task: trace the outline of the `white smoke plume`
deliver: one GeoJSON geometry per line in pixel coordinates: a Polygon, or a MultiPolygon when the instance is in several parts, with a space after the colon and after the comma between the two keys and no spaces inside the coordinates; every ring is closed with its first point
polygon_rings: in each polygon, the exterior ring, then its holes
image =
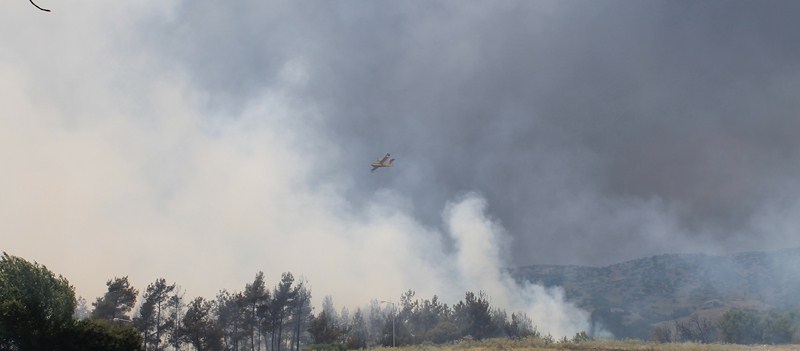
{"type": "MultiPolygon", "coordinates": [[[[518,283],[506,272],[508,262],[503,259],[508,256],[509,239],[501,225],[487,216],[486,212],[487,202],[476,194],[472,193],[465,196],[461,201],[451,204],[445,212],[446,220],[449,226],[449,233],[456,243],[456,261],[460,279],[458,286],[471,291],[481,290],[487,293],[495,306],[513,312],[525,312],[542,331],[557,337],[570,336],[581,331],[592,331],[588,313],[565,299],[563,289],[559,287],[548,288],[528,282],[518,283]]],[[[606,331],[596,331],[597,336],[610,336],[606,331]]]]}
{"type": "MultiPolygon", "coordinates": [[[[190,296],[213,297],[220,289],[239,290],[260,270],[273,282],[286,270],[308,280],[316,301],[329,293],[345,306],[356,306],[372,299],[389,299],[410,288],[425,296],[438,295],[451,304],[463,298],[465,291],[486,291],[494,307],[526,312],[541,330],[560,337],[588,329],[587,314],[564,300],[561,290],[516,284],[506,273],[509,239],[499,223],[488,217],[486,200],[472,192],[447,206],[442,215],[447,232],[432,228],[414,217],[418,199],[390,186],[377,186],[371,201],[355,204],[346,195],[357,183],[338,167],[363,167],[367,173],[369,160],[354,165],[341,162],[348,152],[320,135],[319,120],[325,117],[312,102],[299,100],[292,92],[308,84],[309,70],[302,57],[287,59],[271,87],[253,93],[235,108],[214,106],[212,94],[197,85],[192,74],[135,39],[148,19],[172,16],[173,8],[155,0],[132,3],[89,2],[60,9],[45,19],[21,2],[0,13],[0,36],[9,55],[0,55],[0,88],[4,113],[0,114],[0,244],[0,250],[42,263],[68,279],[88,302],[103,294],[108,278],[126,276],[140,290],[159,277],[183,286],[190,296]]],[[[395,167],[369,179],[379,184],[386,177],[425,177],[414,162],[399,155],[395,167]]]]}

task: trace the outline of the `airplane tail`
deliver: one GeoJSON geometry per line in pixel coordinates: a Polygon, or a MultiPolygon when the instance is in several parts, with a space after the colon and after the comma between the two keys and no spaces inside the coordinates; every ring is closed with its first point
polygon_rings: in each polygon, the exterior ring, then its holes
{"type": "Polygon", "coordinates": [[[388,161],[388,166],[392,166],[395,159],[393,158],[394,159],[390,159],[389,163],[388,161]]]}

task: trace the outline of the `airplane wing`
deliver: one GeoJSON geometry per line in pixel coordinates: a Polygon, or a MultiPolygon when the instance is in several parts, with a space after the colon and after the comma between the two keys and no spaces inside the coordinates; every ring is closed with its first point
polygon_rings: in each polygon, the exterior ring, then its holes
{"type": "Polygon", "coordinates": [[[371,163],[372,167],[371,172],[373,172],[377,169],[383,167],[391,167],[394,160],[395,159],[392,159],[387,162],[387,160],[391,157],[390,153],[387,153],[383,158],[379,158],[376,162],[371,163]]]}

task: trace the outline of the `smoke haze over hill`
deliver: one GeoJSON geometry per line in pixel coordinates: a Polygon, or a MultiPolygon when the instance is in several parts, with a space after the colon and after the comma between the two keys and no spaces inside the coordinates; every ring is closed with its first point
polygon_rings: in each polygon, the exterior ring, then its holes
{"type": "Polygon", "coordinates": [[[47,5],[53,12],[43,14],[24,2],[8,2],[0,12],[0,102],[0,249],[44,264],[67,277],[89,301],[102,293],[106,279],[127,274],[140,288],[160,276],[180,284],[192,295],[212,296],[219,288],[240,289],[260,269],[273,278],[288,270],[307,279],[318,296],[331,294],[342,304],[362,304],[371,298],[388,299],[412,288],[421,296],[437,294],[453,302],[467,290],[486,290],[498,305],[530,310],[550,304],[567,316],[564,331],[586,327],[584,315],[561,301],[559,290],[517,289],[499,268],[534,263],[603,265],[664,252],[718,253],[799,246],[800,190],[798,94],[800,47],[796,1],[701,3],[691,1],[621,2],[506,1],[499,3],[448,1],[359,2],[197,1],[114,3],[88,1],[47,5]],[[388,151],[396,157],[395,167],[370,173],[368,163],[388,151]]]}

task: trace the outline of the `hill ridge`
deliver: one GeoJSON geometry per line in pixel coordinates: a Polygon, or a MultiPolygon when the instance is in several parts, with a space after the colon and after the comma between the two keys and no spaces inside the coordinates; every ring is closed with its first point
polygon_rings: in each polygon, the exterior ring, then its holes
{"type": "Polygon", "coordinates": [[[566,299],[591,313],[593,321],[601,323],[619,337],[648,338],[653,326],[698,314],[713,321],[728,310],[735,308],[765,309],[797,307],[800,294],[800,247],[767,251],[749,251],[720,255],[712,255],[701,253],[669,253],[635,259],[600,267],[572,265],[530,265],[510,269],[512,276],[518,281],[525,281],[543,285],[547,287],[560,286],[564,288],[566,299]]]}

